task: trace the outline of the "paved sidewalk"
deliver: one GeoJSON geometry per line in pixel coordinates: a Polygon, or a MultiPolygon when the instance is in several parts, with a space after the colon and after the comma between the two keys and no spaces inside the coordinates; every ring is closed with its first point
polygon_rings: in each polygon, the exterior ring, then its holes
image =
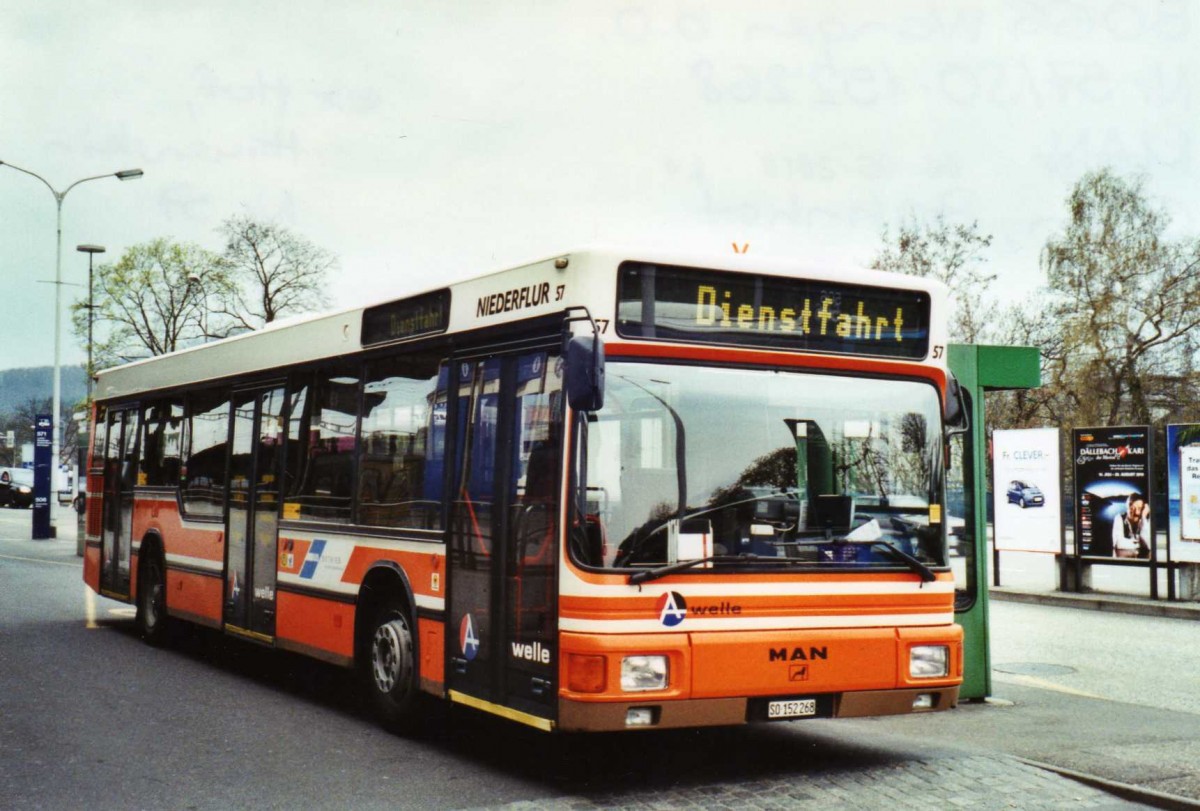
{"type": "Polygon", "coordinates": [[[497,807],[511,811],[588,811],[595,809],[816,809],[838,808],[874,810],[896,808],[923,809],[1111,809],[1144,807],[1015,759],[982,755],[926,760],[846,772],[832,770],[798,779],[767,779],[742,782],[725,781],[707,786],[588,796],[564,796],[552,800],[524,801],[497,807]]]}
{"type": "MultiPolygon", "coordinates": [[[[1001,552],[999,570],[1000,586],[992,585],[996,573],[989,571],[989,595],[992,599],[1141,615],[1200,620],[1200,601],[1167,600],[1169,591],[1165,566],[1158,571],[1158,599],[1151,599],[1149,567],[1107,566],[1098,563],[1092,566],[1092,590],[1083,593],[1059,591],[1058,560],[1054,554],[1001,552]]],[[[989,549],[989,570],[995,558],[989,549]]]]}
{"type": "Polygon", "coordinates": [[[78,516],[72,507],[59,505],[55,501],[52,505],[52,521],[55,537],[48,539],[33,541],[31,537],[32,513],[28,510],[23,514],[29,523],[21,520],[22,527],[20,535],[13,537],[30,542],[29,548],[38,550],[42,553],[50,552],[76,555],[78,551],[78,516]]]}
{"type": "Polygon", "coordinates": [[[1149,616],[1156,616],[1180,619],[1200,620],[1200,603],[1159,600],[1123,594],[1093,592],[1085,593],[1071,593],[1056,591],[1039,591],[1002,587],[989,589],[991,599],[1005,601],[1057,606],[1149,616]]]}

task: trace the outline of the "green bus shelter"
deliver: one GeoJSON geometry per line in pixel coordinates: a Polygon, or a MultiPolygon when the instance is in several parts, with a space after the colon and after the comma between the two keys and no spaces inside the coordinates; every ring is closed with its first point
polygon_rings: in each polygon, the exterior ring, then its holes
{"type": "Polygon", "coordinates": [[[985,392],[1036,388],[1041,385],[1040,354],[1036,347],[959,344],[949,346],[948,359],[949,367],[964,390],[970,417],[970,432],[952,440],[960,447],[952,448],[955,461],[950,470],[948,493],[948,514],[962,513],[962,525],[950,527],[956,536],[952,548],[960,559],[951,561],[956,573],[956,620],[964,629],[964,679],[959,698],[981,701],[992,694],[988,611],[987,470],[988,463],[985,400],[985,392]]]}

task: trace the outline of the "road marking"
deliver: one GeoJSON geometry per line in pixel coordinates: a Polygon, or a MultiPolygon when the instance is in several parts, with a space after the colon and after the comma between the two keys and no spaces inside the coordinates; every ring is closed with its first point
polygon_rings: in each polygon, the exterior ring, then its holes
{"type": "Polygon", "coordinates": [[[993,671],[993,676],[996,681],[1028,686],[1062,693],[1079,697],[1101,700],[1112,700],[1103,696],[1068,687],[1043,679],[1027,675],[1009,674],[1002,674],[997,671],[993,671]]]}
{"type": "Polygon", "coordinates": [[[43,563],[52,565],[76,567],[80,565],[77,561],[68,563],[59,561],[6,555],[0,555],[0,559],[14,560],[18,561],[38,563],[43,563]]]}
{"type": "Polygon", "coordinates": [[[85,586],[85,595],[86,629],[95,629],[99,627],[96,622],[95,617],[95,595],[90,587],[85,586]]]}
{"type": "MultiPolygon", "coordinates": [[[[105,627],[96,622],[96,594],[89,588],[85,587],[85,603],[86,629],[97,629],[105,627]]],[[[124,619],[132,619],[136,617],[136,607],[119,607],[108,609],[107,614],[113,617],[124,619]]]]}

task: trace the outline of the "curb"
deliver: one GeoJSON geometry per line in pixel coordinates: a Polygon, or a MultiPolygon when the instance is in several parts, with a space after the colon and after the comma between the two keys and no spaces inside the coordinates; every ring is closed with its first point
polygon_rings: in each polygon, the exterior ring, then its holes
{"type": "Polygon", "coordinates": [[[1042,762],[1016,756],[1018,761],[1039,769],[1046,770],[1088,786],[1096,788],[1119,798],[1170,811],[1197,811],[1200,807],[1200,801],[1139,786],[1106,779],[1042,762]]]}
{"type": "Polygon", "coordinates": [[[990,588],[988,597],[994,600],[1061,607],[1188,620],[1200,620],[1200,604],[1155,601],[1146,599],[1124,598],[1110,595],[1031,592],[1000,588],[990,588]]]}

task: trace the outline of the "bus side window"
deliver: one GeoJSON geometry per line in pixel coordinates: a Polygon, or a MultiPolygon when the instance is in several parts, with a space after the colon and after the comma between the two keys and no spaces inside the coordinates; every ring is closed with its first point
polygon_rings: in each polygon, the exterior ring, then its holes
{"type": "Polygon", "coordinates": [[[139,482],[143,484],[153,486],[173,486],[178,484],[183,416],[183,401],[181,397],[153,402],[143,409],[143,443],[140,464],[139,482]]]}
{"type": "Polygon", "coordinates": [[[124,436],[124,445],[121,452],[121,473],[122,489],[128,491],[141,482],[138,481],[138,455],[139,451],[138,436],[139,415],[137,410],[132,409],[127,412],[127,421],[124,436]]]}
{"type": "Polygon", "coordinates": [[[368,363],[365,372],[358,475],[359,523],[378,526],[430,529],[439,529],[441,525],[441,503],[426,498],[426,479],[432,472],[429,463],[432,450],[430,434],[438,380],[437,359],[405,355],[385,358],[368,363]]]}
{"type": "Polygon", "coordinates": [[[345,523],[351,520],[353,495],[354,465],[358,421],[359,365],[353,362],[326,366],[312,373],[295,376],[288,397],[291,408],[288,426],[287,495],[283,512],[284,518],[345,523]]]}
{"type": "MultiPolygon", "coordinates": [[[[949,547],[949,560],[955,576],[956,588],[955,608],[959,611],[966,611],[975,603],[979,586],[977,581],[976,493],[974,434],[955,434],[949,438],[949,463],[946,470],[947,527],[949,547]]],[[[964,389],[963,393],[969,410],[971,406],[971,394],[964,389]]]]}
{"type": "Polygon", "coordinates": [[[188,447],[180,479],[183,506],[187,514],[221,517],[224,513],[226,454],[228,439],[230,401],[227,391],[208,391],[189,397],[186,422],[188,447]]]}
{"type": "MultiPolygon", "coordinates": [[[[102,406],[97,406],[95,414],[90,460],[89,464],[91,468],[102,468],[105,457],[108,425],[107,414],[107,409],[102,406]]],[[[94,494],[100,495],[98,487],[94,494]]],[[[91,482],[88,487],[91,488],[91,482]]]]}

